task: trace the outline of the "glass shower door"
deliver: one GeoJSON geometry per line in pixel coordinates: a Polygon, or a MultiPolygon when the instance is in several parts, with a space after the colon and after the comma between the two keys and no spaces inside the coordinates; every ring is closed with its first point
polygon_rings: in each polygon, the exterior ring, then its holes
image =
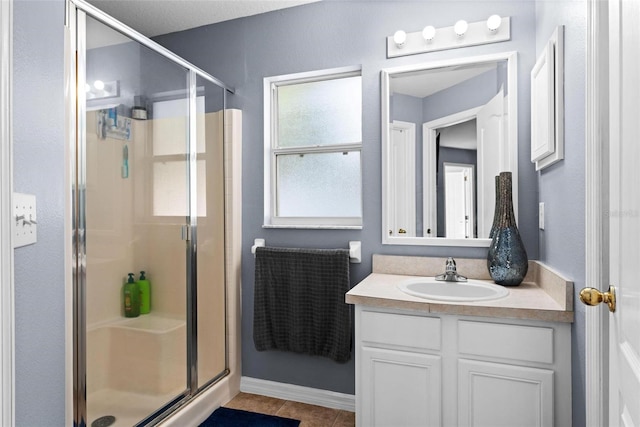
{"type": "Polygon", "coordinates": [[[86,376],[87,425],[131,426],[150,419],[162,408],[189,395],[188,294],[191,255],[187,232],[193,206],[202,207],[190,200],[189,125],[189,71],[159,54],[90,17],[86,17],[85,85],[83,94],[86,100],[84,138],[84,155],[79,147],[80,171],[79,188],[85,188],[85,228],[86,268],[85,272],[86,376]],[[148,289],[141,280],[142,270],[149,283],[148,289]]]}
{"type": "Polygon", "coordinates": [[[219,339],[226,336],[225,257],[219,255],[225,252],[224,144],[225,113],[224,108],[224,89],[199,77],[196,79],[197,105],[196,113],[197,133],[197,159],[196,166],[198,183],[205,182],[198,190],[197,243],[198,265],[197,271],[196,304],[197,318],[195,343],[197,347],[197,387],[201,388],[224,374],[227,366],[226,354],[226,339],[219,339]]]}

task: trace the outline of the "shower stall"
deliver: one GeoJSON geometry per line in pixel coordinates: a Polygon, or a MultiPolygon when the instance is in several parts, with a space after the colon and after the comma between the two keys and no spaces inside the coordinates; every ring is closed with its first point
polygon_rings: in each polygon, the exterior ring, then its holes
{"type": "MultiPolygon", "coordinates": [[[[102,427],[115,426],[154,425],[185,409],[204,393],[211,393],[223,380],[228,382],[237,369],[237,320],[239,246],[237,200],[231,196],[238,177],[238,128],[241,112],[225,108],[227,94],[233,89],[81,0],[67,2],[68,71],[69,118],[69,177],[70,267],[73,313],[73,425],[102,427]]],[[[218,405],[225,399],[218,392],[218,405]]]]}

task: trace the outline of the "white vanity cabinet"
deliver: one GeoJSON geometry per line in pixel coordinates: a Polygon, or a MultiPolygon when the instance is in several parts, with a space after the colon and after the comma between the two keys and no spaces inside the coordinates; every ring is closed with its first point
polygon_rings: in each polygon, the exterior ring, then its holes
{"type": "Polygon", "coordinates": [[[359,306],[356,306],[357,369],[356,380],[360,387],[356,389],[357,426],[441,426],[441,386],[442,360],[440,355],[441,335],[441,322],[439,318],[409,315],[373,310],[358,310],[359,306]]]}
{"type": "Polygon", "coordinates": [[[359,427],[459,426],[492,427],[555,426],[571,426],[571,360],[570,323],[464,316],[356,305],[356,422],[359,427]]]}

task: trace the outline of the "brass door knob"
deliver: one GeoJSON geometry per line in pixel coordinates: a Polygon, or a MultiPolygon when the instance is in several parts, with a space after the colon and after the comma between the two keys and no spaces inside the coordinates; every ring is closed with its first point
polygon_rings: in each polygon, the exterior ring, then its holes
{"type": "Polygon", "coordinates": [[[595,306],[603,302],[607,304],[609,308],[610,312],[615,312],[616,306],[615,286],[610,286],[608,291],[603,293],[597,289],[588,287],[584,288],[580,291],[580,299],[585,305],[595,306]]]}

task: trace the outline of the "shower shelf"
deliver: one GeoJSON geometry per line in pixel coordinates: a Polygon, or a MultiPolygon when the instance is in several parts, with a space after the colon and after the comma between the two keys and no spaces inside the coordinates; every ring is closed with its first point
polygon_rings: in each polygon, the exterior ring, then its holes
{"type": "Polygon", "coordinates": [[[152,313],[134,318],[120,318],[112,322],[95,325],[87,330],[87,346],[89,353],[87,370],[91,379],[88,385],[88,393],[106,389],[143,393],[156,396],[171,392],[184,384],[184,367],[186,363],[186,355],[183,349],[186,342],[186,322],[182,319],[178,319],[156,313],[152,313]]]}
{"type": "Polygon", "coordinates": [[[162,316],[155,314],[148,314],[134,318],[130,318],[116,322],[110,325],[112,327],[133,330],[138,330],[155,334],[167,333],[186,325],[185,320],[162,316]]]}

